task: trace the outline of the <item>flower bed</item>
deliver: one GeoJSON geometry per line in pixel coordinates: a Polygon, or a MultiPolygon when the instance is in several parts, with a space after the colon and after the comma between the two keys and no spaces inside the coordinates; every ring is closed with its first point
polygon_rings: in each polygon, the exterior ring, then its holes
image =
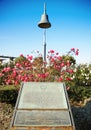
{"type": "Polygon", "coordinates": [[[43,61],[43,58],[39,53],[37,57],[33,57],[32,55],[27,55],[25,58],[25,56],[21,54],[20,57],[16,58],[15,61],[16,62],[9,63],[5,66],[2,67],[0,71],[0,84],[5,85],[14,85],[16,86],[22,82],[65,82],[67,86],[68,87],[69,87],[75,77],[75,74],[77,70],[75,64],[75,60],[73,56],[73,54],[78,55],[79,51],[80,50],[72,48],[66,55],[59,56],[61,55],[59,53],[54,51],[55,50],[51,50],[48,52],[47,59],[46,61],[43,61]]]}

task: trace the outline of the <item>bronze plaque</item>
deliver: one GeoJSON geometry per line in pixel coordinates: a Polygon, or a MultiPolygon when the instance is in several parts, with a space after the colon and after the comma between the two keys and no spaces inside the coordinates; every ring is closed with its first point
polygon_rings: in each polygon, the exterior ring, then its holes
{"type": "Polygon", "coordinates": [[[40,110],[42,111],[38,110],[33,110],[29,111],[23,110],[18,110],[15,117],[14,126],[65,126],[63,125],[67,126],[71,126],[70,116],[68,111],[63,111],[57,110],[58,111],[51,110],[53,111],[47,110],[46,111],[40,110]]]}
{"type": "Polygon", "coordinates": [[[18,109],[68,109],[66,98],[64,90],[64,88],[63,84],[59,83],[30,83],[32,84],[28,83],[24,83],[21,94],[20,99],[18,106],[18,109]]]}

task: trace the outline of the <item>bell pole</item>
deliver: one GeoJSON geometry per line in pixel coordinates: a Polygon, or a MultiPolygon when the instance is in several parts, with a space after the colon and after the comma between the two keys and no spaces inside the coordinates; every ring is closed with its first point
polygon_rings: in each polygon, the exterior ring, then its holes
{"type": "Polygon", "coordinates": [[[43,40],[44,51],[43,60],[46,61],[46,29],[50,27],[51,27],[51,23],[49,22],[48,15],[46,13],[46,4],[44,2],[44,14],[42,14],[40,22],[38,23],[38,27],[39,27],[43,29],[44,29],[43,40]]]}

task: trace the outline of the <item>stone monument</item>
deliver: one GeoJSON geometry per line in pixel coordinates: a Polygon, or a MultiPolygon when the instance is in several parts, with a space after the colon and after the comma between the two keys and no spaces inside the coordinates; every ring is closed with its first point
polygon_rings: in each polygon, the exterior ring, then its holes
{"type": "Polygon", "coordinates": [[[75,130],[75,128],[72,114],[71,110],[67,93],[65,84],[64,83],[50,82],[26,82],[22,83],[18,96],[14,112],[11,123],[10,130],[75,130]]]}

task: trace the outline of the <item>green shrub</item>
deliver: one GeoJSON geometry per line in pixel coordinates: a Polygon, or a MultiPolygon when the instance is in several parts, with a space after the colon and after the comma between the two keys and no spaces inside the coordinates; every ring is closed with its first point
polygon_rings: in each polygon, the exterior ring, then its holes
{"type": "Polygon", "coordinates": [[[87,65],[89,64],[80,64],[77,68],[77,72],[76,72],[74,80],[75,84],[77,84],[79,86],[86,86],[84,87],[89,86],[91,86],[91,64],[87,65]]]}
{"type": "Polygon", "coordinates": [[[17,97],[18,95],[18,91],[12,86],[8,86],[0,88],[0,102],[4,102],[12,104],[15,104],[16,102],[17,97]]]}
{"type": "Polygon", "coordinates": [[[90,87],[84,86],[74,86],[73,88],[72,86],[68,92],[69,98],[73,101],[79,102],[82,101],[82,102],[86,99],[91,97],[91,87],[89,86],[90,87]]]}

